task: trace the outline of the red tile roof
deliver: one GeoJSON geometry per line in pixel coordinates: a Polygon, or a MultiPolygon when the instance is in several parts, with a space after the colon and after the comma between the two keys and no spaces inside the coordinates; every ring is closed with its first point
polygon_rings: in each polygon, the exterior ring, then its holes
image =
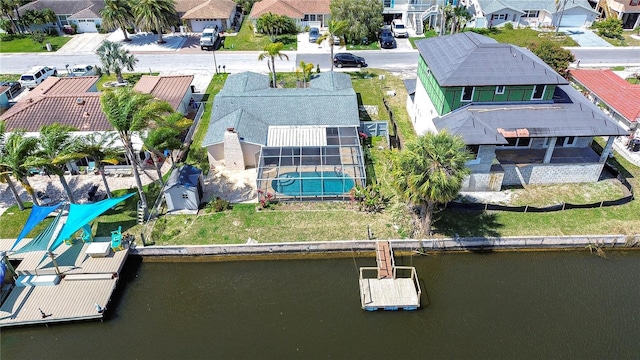
{"type": "Polygon", "coordinates": [[[600,99],[631,122],[635,122],[640,121],[640,85],[632,85],[614,73],[610,70],[588,70],[576,69],[569,72],[575,81],[586,88],[594,94],[600,99]]]}
{"type": "Polygon", "coordinates": [[[22,106],[17,104],[1,116],[6,121],[7,131],[11,131],[22,128],[28,132],[38,132],[42,126],[57,123],[71,126],[81,131],[103,131],[114,130],[101,109],[100,100],[101,93],[95,92],[72,95],[60,95],[42,96],[19,101],[22,106]]]}
{"type": "Polygon", "coordinates": [[[184,76],[155,76],[143,75],[135,86],[134,90],[145,93],[154,95],[156,98],[164,100],[170,103],[176,111],[184,98],[194,78],[192,75],[184,76]]]}

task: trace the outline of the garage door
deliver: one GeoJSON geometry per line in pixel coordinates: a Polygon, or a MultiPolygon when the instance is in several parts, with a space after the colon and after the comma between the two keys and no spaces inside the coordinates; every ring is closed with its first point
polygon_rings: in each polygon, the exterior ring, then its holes
{"type": "Polygon", "coordinates": [[[587,15],[568,15],[564,14],[562,18],[560,27],[580,27],[584,26],[586,21],[587,21],[587,15]]]}
{"type": "Polygon", "coordinates": [[[96,33],[97,29],[93,20],[81,19],[79,19],[78,22],[78,29],[77,29],[79,33],[96,33]]]}
{"type": "Polygon", "coordinates": [[[201,33],[203,29],[207,26],[215,27],[217,24],[220,29],[221,25],[220,21],[215,21],[207,20],[209,21],[197,20],[191,20],[191,28],[192,32],[197,33],[201,33]]]}

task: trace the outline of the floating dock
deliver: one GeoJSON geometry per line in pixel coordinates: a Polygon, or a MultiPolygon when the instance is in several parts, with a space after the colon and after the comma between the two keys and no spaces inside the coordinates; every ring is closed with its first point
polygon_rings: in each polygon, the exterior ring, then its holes
{"type": "MultiPolygon", "coordinates": [[[[123,266],[128,256],[128,248],[115,252],[110,249],[110,238],[96,238],[94,242],[86,244],[78,240],[71,245],[62,245],[55,252],[53,261],[46,251],[36,251],[8,256],[12,263],[19,262],[15,269],[16,279],[15,284],[3,286],[4,299],[0,307],[0,327],[42,324],[94,319],[102,319],[118,280],[123,266]],[[95,253],[94,249],[104,247],[109,251],[95,253]]],[[[7,249],[11,243],[1,240],[0,249],[7,249]]]]}
{"type": "Polygon", "coordinates": [[[367,311],[386,310],[417,310],[420,306],[421,291],[416,271],[414,267],[401,266],[396,266],[391,246],[388,241],[378,241],[376,244],[376,255],[377,267],[361,267],[359,279],[361,302],[362,308],[367,311]]]}

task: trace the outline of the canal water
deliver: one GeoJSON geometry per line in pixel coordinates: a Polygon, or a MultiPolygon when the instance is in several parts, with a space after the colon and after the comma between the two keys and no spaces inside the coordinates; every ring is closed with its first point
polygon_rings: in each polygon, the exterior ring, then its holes
{"type": "Polygon", "coordinates": [[[366,312],[360,309],[357,267],[375,265],[374,257],[263,261],[214,262],[149,262],[130,259],[118,293],[110,306],[108,320],[2,330],[0,358],[5,359],[358,359],[424,359],[429,358],[540,359],[563,358],[590,359],[630,359],[640,357],[640,279],[640,252],[607,252],[607,259],[583,252],[469,253],[398,257],[398,265],[416,265],[423,287],[422,309],[411,312],[366,312]]]}

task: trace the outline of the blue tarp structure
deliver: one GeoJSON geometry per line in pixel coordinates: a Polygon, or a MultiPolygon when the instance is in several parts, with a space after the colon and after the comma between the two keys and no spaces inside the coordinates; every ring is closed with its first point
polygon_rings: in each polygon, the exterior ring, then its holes
{"type": "Polygon", "coordinates": [[[65,223],[58,235],[49,248],[49,250],[53,251],[63,243],[65,239],[71,238],[71,236],[85,225],[119,203],[136,194],[134,192],[121,197],[108,199],[90,204],[70,204],[69,213],[65,223]]]}
{"type": "Polygon", "coordinates": [[[62,205],[62,202],[54,205],[48,206],[39,206],[34,204],[31,212],[27,221],[17,239],[14,243],[10,249],[10,251],[38,224],[43,220],[52,212],[62,205]]]}
{"type": "Polygon", "coordinates": [[[13,253],[14,254],[24,253],[34,251],[46,251],[48,248],[54,235],[55,230],[57,227],[62,216],[63,211],[61,211],[56,217],[44,230],[28,243],[13,253]]]}

